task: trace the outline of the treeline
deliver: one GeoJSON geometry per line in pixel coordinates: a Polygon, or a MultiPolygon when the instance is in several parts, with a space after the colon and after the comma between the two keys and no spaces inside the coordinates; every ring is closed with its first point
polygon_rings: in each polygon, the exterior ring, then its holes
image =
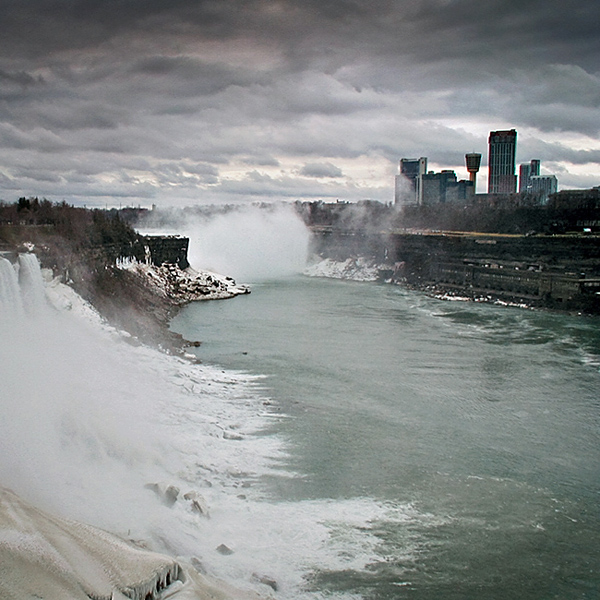
{"type": "Polygon", "coordinates": [[[37,198],[21,198],[15,203],[0,203],[0,251],[20,252],[33,250],[43,267],[52,269],[54,276],[59,276],[89,302],[111,323],[142,341],[178,351],[182,341],[169,331],[167,326],[172,304],[149,287],[137,274],[117,268],[116,259],[122,256],[144,257],[144,246],[139,235],[127,224],[118,210],[105,211],[72,206],[64,202],[56,203],[37,198]]]}
{"type": "Polygon", "coordinates": [[[50,251],[52,245],[59,245],[61,251],[103,254],[110,260],[123,256],[139,254],[139,236],[130,225],[123,220],[117,210],[108,211],[75,207],[65,202],[57,203],[35,197],[23,198],[14,203],[0,202],[0,245],[13,246],[26,241],[43,246],[50,251]]]}
{"type": "Polygon", "coordinates": [[[540,234],[549,235],[600,231],[600,208],[597,203],[551,204],[544,206],[528,206],[523,203],[513,204],[507,200],[498,202],[472,202],[468,204],[450,203],[427,206],[406,206],[401,208],[372,201],[353,203],[340,202],[332,203],[314,202],[296,203],[297,211],[310,227],[325,227],[342,230],[351,230],[372,233],[378,231],[406,229],[457,231],[527,235],[540,234]]]}

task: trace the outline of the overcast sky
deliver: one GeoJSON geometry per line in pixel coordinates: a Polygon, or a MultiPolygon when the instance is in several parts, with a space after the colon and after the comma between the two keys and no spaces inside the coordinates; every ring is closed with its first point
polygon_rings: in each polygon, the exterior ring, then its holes
{"type": "MultiPolygon", "coordinates": [[[[518,130],[517,164],[541,158],[543,174],[557,174],[560,189],[600,186],[600,2],[594,0],[274,0],[0,0],[0,199],[11,202],[24,194],[91,206],[185,206],[200,202],[245,202],[257,200],[391,200],[399,158],[427,156],[431,170],[454,169],[465,179],[464,153],[481,152],[486,166],[488,131],[513,127],[518,130]]],[[[487,168],[481,168],[477,191],[485,192],[487,168]]]]}

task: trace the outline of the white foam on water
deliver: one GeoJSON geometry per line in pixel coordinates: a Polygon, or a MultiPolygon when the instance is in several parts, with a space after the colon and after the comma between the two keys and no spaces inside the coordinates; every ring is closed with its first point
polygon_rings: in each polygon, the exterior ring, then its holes
{"type": "MultiPolygon", "coordinates": [[[[2,384],[0,391],[0,482],[33,503],[62,516],[77,519],[127,537],[146,539],[153,549],[199,560],[209,573],[241,586],[271,593],[268,581],[277,581],[278,598],[316,598],[302,591],[307,575],[316,570],[363,569],[378,559],[380,541],[374,530],[376,522],[407,523],[424,518],[413,506],[392,506],[367,498],[282,502],[269,497],[261,478],[301,476],[285,469],[288,449],[283,439],[268,431],[278,419],[285,419],[265,399],[258,377],[193,363],[148,347],[131,345],[67,287],[53,280],[46,286],[51,305],[60,310],[45,310],[37,292],[28,306],[44,318],[0,319],[0,365],[2,384]],[[147,484],[173,485],[180,490],[178,501],[168,507],[147,484]],[[188,492],[200,494],[210,516],[199,514],[183,497],[188,492]],[[233,553],[221,553],[226,545],[233,553]]],[[[30,273],[22,284],[43,290],[41,276],[30,258],[21,262],[30,273]]],[[[418,552],[418,540],[407,540],[406,557],[418,552]]]]}

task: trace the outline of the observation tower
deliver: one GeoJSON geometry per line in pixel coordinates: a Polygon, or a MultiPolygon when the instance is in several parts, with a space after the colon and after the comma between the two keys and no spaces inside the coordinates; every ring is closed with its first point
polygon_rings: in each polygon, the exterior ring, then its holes
{"type": "Polygon", "coordinates": [[[465,155],[466,161],[466,166],[469,173],[470,181],[473,182],[473,193],[476,194],[476,176],[481,164],[481,159],[482,155],[479,153],[469,153],[465,155]]]}

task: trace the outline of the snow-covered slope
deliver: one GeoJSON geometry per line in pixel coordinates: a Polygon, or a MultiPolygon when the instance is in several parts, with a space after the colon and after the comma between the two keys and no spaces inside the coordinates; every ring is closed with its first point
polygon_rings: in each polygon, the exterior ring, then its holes
{"type": "Polygon", "coordinates": [[[166,263],[160,266],[132,261],[122,261],[117,264],[122,269],[134,272],[140,275],[154,288],[165,297],[180,305],[192,301],[201,300],[224,299],[233,297],[238,295],[250,293],[249,287],[237,284],[232,278],[205,271],[196,271],[190,267],[184,270],[175,265],[166,263]]]}

